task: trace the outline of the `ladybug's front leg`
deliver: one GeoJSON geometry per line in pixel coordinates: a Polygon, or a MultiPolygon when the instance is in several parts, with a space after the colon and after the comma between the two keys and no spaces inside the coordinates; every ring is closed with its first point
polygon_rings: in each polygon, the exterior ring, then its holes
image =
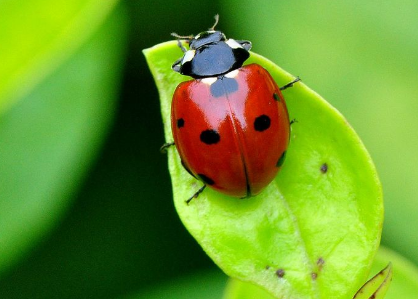
{"type": "Polygon", "coordinates": [[[205,188],[206,188],[206,184],[204,185],[192,196],[187,200],[186,201],[187,205],[189,204],[191,200],[198,197],[200,193],[202,193],[205,188]]]}
{"type": "Polygon", "coordinates": [[[290,87],[293,87],[294,83],[301,81],[302,80],[298,77],[296,78],[292,81],[288,83],[282,87],[280,87],[281,92],[282,91],[290,87]]]}
{"type": "Polygon", "coordinates": [[[182,45],[181,40],[186,40],[187,44],[188,43],[195,37],[193,35],[185,36],[177,35],[179,34],[172,32],[174,33],[171,33],[172,36],[177,38],[178,46],[184,53],[188,50],[182,45]]]}

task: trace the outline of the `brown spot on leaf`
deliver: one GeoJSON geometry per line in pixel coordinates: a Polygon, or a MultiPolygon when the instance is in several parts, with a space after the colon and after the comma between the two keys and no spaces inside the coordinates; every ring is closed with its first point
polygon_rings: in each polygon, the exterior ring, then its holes
{"type": "Polygon", "coordinates": [[[282,269],[278,269],[276,272],[276,275],[280,278],[284,277],[285,273],[286,272],[282,269]]]}

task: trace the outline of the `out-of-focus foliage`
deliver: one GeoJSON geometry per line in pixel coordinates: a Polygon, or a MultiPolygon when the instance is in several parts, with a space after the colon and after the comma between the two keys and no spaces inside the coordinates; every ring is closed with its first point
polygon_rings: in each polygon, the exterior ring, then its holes
{"type": "Polygon", "coordinates": [[[0,74],[0,129],[0,270],[21,256],[27,247],[31,247],[62,215],[78,182],[85,173],[106,132],[114,110],[116,90],[120,76],[121,55],[123,48],[126,18],[120,13],[115,14],[89,42],[51,76],[46,73],[56,68],[62,58],[73,54],[75,46],[83,42],[84,34],[77,34],[79,30],[90,31],[97,30],[99,20],[103,21],[110,8],[110,3],[103,6],[96,1],[89,1],[83,4],[74,2],[70,5],[58,2],[48,6],[45,1],[21,2],[22,6],[16,6],[14,1],[0,3],[0,13],[9,13],[0,21],[8,31],[0,31],[3,39],[0,53],[3,61],[0,74]],[[54,21],[56,11],[62,11],[63,17],[60,22],[54,21]],[[33,11],[39,11],[40,16],[34,16],[33,11]],[[84,18],[94,18],[90,23],[84,18]],[[9,107],[18,100],[14,107],[9,107]]]}
{"type": "MultiPolygon", "coordinates": [[[[44,0],[28,1],[2,0],[0,6],[9,5],[10,9],[0,9],[0,86],[4,87],[0,120],[0,133],[10,128],[12,113],[22,112],[33,124],[33,134],[11,133],[0,144],[0,152],[14,152],[25,158],[1,160],[0,173],[20,173],[14,186],[10,184],[12,177],[0,175],[0,186],[14,187],[20,194],[30,177],[36,181],[28,195],[37,196],[37,200],[27,202],[24,197],[15,198],[9,205],[5,194],[0,194],[0,222],[4,228],[19,227],[14,233],[0,234],[0,251],[9,253],[10,261],[15,261],[26,252],[26,257],[2,274],[0,281],[0,297],[9,299],[26,298],[112,298],[146,288],[149,295],[152,287],[158,290],[163,282],[200,268],[208,267],[212,264],[182,226],[174,210],[165,156],[160,155],[157,148],[164,142],[157,92],[140,50],[170,39],[169,33],[190,34],[211,27],[214,13],[220,13],[219,28],[229,36],[253,41],[254,49],[291,73],[298,75],[342,112],[360,135],[376,164],[383,184],[386,208],[383,242],[417,263],[418,237],[413,228],[417,226],[417,169],[414,164],[418,143],[417,101],[418,51],[418,3],[414,1],[306,1],[256,1],[252,0],[198,1],[128,0],[121,3],[127,9],[109,14],[113,1],[62,1],[44,0]],[[59,32],[60,24],[78,20],[87,27],[67,26],[74,33],[49,40],[50,33],[59,32]],[[89,17],[81,12],[92,12],[88,3],[98,3],[101,13],[89,17]],[[27,66],[26,72],[10,73],[10,67],[16,63],[27,66]],[[35,165],[49,165],[48,171],[36,172],[35,165]],[[123,26],[126,18],[130,18],[127,40],[123,26]],[[30,56],[36,48],[50,54],[30,56]],[[112,127],[106,126],[115,112],[117,117],[112,127]],[[56,111],[38,119],[36,113],[56,111]],[[35,31],[43,24],[50,24],[48,29],[35,31]],[[61,116],[62,132],[54,126],[60,125],[57,115],[61,116]],[[101,146],[106,128],[108,133],[105,145],[101,146]],[[63,82],[64,74],[71,74],[69,82],[63,82]],[[28,9],[32,3],[40,3],[37,9],[28,9]],[[61,98],[71,99],[74,92],[74,102],[64,102],[61,98]],[[23,53],[26,59],[11,59],[23,53]],[[40,21],[28,25],[38,15],[40,21]],[[23,142],[34,147],[19,147],[23,142]],[[4,52],[11,51],[6,62],[4,52]],[[88,168],[87,179],[81,179],[88,168]],[[130,51],[122,51],[124,43],[130,51]],[[65,5],[60,10],[53,5],[65,5]],[[124,73],[121,84],[119,73],[124,73]],[[114,93],[119,84],[120,93],[114,93]],[[18,137],[24,134],[26,141],[18,137]]],[[[397,261],[393,260],[394,280],[387,296],[397,287],[397,261]]],[[[191,281],[191,285],[182,285],[180,295],[194,288],[198,282],[191,281]]],[[[180,298],[172,289],[164,298],[180,298]]],[[[15,130],[28,127],[24,117],[15,130]]],[[[219,298],[213,289],[201,288],[219,298]]]]}
{"type": "Polygon", "coordinates": [[[96,0],[55,1],[45,0],[21,1],[23,0],[13,1],[8,0],[0,2],[0,55],[2,63],[0,70],[0,113],[2,113],[16,101],[26,95],[66,58],[67,58],[96,30],[119,0],[113,0],[104,2],[96,0]]]}

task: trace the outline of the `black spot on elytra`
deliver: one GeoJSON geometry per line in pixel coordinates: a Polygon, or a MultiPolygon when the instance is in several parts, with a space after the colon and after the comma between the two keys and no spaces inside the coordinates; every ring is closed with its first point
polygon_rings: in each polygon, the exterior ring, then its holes
{"type": "Polygon", "coordinates": [[[238,82],[233,78],[223,77],[219,77],[212,85],[211,83],[210,90],[211,94],[215,97],[219,97],[223,96],[227,94],[231,94],[238,90],[238,82]]]}
{"type": "Polygon", "coordinates": [[[184,123],[185,123],[183,118],[181,118],[177,120],[177,127],[180,128],[184,127],[184,123]]]}
{"type": "Polygon", "coordinates": [[[208,129],[209,130],[202,131],[200,135],[200,140],[206,144],[208,144],[209,145],[218,143],[220,140],[220,136],[218,132],[214,130],[208,129]]]}
{"type": "Polygon", "coordinates": [[[198,174],[198,176],[205,184],[209,185],[213,185],[215,182],[210,178],[203,174],[198,174]]]}
{"type": "Polygon", "coordinates": [[[257,131],[261,132],[267,130],[270,126],[271,122],[269,117],[268,116],[263,114],[263,115],[257,117],[254,122],[254,129],[257,131]]]}
{"type": "Polygon", "coordinates": [[[278,269],[276,272],[276,275],[280,278],[284,277],[285,273],[286,272],[282,269],[278,269]]]}
{"type": "Polygon", "coordinates": [[[324,174],[328,171],[328,167],[327,163],[326,163],[322,164],[322,165],[320,169],[320,171],[324,174]]]}
{"type": "Polygon", "coordinates": [[[274,100],[279,101],[280,101],[280,98],[278,94],[277,93],[273,93],[273,96],[274,100]]]}
{"type": "Polygon", "coordinates": [[[278,160],[276,164],[276,167],[281,167],[283,164],[285,160],[286,156],[286,151],[284,151],[278,160]]]}

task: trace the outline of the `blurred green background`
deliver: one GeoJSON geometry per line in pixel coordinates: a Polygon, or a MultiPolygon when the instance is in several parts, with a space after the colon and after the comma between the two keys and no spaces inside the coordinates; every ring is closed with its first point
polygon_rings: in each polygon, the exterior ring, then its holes
{"type": "Polygon", "coordinates": [[[301,76],[304,82],[341,111],[362,138],[377,166],[384,187],[386,214],[382,243],[418,264],[418,219],[417,190],[418,170],[415,156],[418,151],[418,83],[418,2],[414,1],[316,1],[187,1],[163,1],[33,0],[0,0],[0,298],[118,298],[136,293],[141,298],[220,298],[226,280],[182,226],[174,210],[165,156],[159,153],[158,148],[164,142],[157,92],[140,50],[170,39],[169,33],[195,34],[211,26],[215,12],[221,15],[219,26],[228,36],[252,41],[254,51],[267,57],[292,74],[301,76]],[[154,289],[168,289],[168,293],[154,295],[154,289]]]}

